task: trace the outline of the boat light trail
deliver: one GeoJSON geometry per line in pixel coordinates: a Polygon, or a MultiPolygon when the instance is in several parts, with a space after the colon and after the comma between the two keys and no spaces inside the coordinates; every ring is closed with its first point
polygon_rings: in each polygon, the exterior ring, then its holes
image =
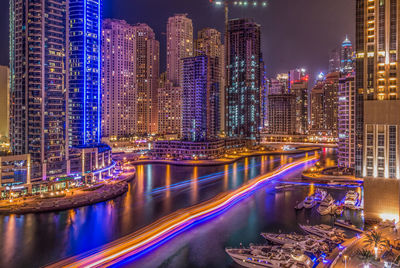
{"type": "Polygon", "coordinates": [[[245,185],[233,191],[221,194],[210,200],[200,204],[184,209],[179,210],[164,217],[145,227],[140,230],[92,251],[73,257],[52,265],[50,267],[103,267],[119,263],[129,258],[136,258],[153,250],[189,228],[216,216],[220,214],[247,197],[253,193],[267,182],[289,171],[292,171],[306,163],[312,162],[317,160],[318,156],[310,156],[283,166],[272,172],[255,178],[245,185]]]}

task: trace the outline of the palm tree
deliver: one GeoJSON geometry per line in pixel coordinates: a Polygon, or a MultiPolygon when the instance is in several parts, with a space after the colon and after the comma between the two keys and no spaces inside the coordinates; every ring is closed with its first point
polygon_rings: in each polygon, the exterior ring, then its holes
{"type": "Polygon", "coordinates": [[[367,246],[371,246],[374,248],[375,254],[375,258],[377,258],[377,252],[379,248],[386,249],[390,243],[387,239],[384,238],[382,234],[375,231],[375,230],[370,233],[366,234],[366,238],[364,242],[367,246]]]}
{"type": "Polygon", "coordinates": [[[369,265],[373,262],[374,258],[374,254],[370,251],[365,249],[360,249],[362,250],[357,250],[356,255],[362,262],[364,266],[365,267],[369,267],[369,265]]]}

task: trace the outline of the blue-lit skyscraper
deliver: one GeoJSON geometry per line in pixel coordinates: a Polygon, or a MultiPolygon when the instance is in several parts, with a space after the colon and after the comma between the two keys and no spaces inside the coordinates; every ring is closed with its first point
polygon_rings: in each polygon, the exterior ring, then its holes
{"type": "Polygon", "coordinates": [[[102,0],[69,0],[69,78],[67,106],[68,106],[68,121],[67,125],[68,133],[68,145],[71,147],[78,147],[87,146],[99,143],[101,138],[101,94],[100,90],[101,82],[101,22],[102,0]]]}
{"type": "Polygon", "coordinates": [[[235,19],[229,21],[228,34],[228,66],[226,96],[225,102],[226,108],[225,114],[226,116],[226,133],[228,137],[258,140],[260,131],[261,84],[260,73],[261,75],[260,66],[261,55],[260,46],[260,26],[250,19],[235,19]]]}
{"type": "Polygon", "coordinates": [[[216,139],[220,126],[220,73],[221,67],[219,58],[203,55],[187,58],[183,58],[183,98],[182,121],[182,135],[183,139],[191,141],[204,141],[216,139]]]}

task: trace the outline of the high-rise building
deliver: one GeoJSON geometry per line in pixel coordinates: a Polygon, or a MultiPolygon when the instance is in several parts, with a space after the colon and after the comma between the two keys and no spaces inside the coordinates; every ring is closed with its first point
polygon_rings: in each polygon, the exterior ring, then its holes
{"type": "Polygon", "coordinates": [[[261,128],[263,132],[268,132],[268,106],[269,84],[269,80],[267,77],[265,64],[262,64],[261,73],[261,128]]]}
{"type": "Polygon", "coordinates": [[[296,102],[294,94],[270,94],[268,97],[268,109],[269,133],[273,134],[286,135],[296,134],[296,120],[295,111],[294,107],[296,102]]]}
{"type": "Polygon", "coordinates": [[[356,0],[356,129],[357,133],[362,133],[363,137],[356,135],[356,165],[364,178],[365,196],[364,204],[366,217],[377,217],[395,219],[399,220],[400,210],[399,198],[400,184],[400,119],[399,115],[400,111],[399,50],[399,37],[400,31],[398,13],[400,5],[400,0],[356,0]]]}
{"type": "Polygon", "coordinates": [[[309,75],[307,74],[305,69],[297,69],[289,71],[289,86],[290,94],[293,94],[295,97],[295,105],[296,127],[296,133],[304,135],[308,132],[308,87],[309,75]]]}
{"type": "Polygon", "coordinates": [[[229,21],[228,32],[228,70],[228,83],[226,89],[226,126],[225,130],[228,137],[244,138],[254,140],[258,140],[260,131],[260,99],[261,95],[260,62],[261,57],[260,44],[260,26],[250,19],[235,19],[229,21]]]}
{"type": "Polygon", "coordinates": [[[193,49],[194,46],[193,41],[193,27],[192,20],[187,17],[187,14],[177,14],[168,19],[167,30],[167,79],[175,85],[173,86],[181,86],[182,80],[182,59],[185,58],[194,56],[193,49]]]}
{"type": "Polygon", "coordinates": [[[164,135],[171,134],[180,135],[182,124],[182,87],[174,86],[171,82],[166,79],[166,73],[163,73],[160,77],[158,92],[158,134],[164,135]]]}
{"type": "Polygon", "coordinates": [[[350,73],[354,71],[354,56],[353,58],[354,52],[353,47],[351,42],[346,35],[346,39],[343,42],[341,46],[341,60],[340,71],[345,74],[350,73]]]}
{"type": "Polygon", "coordinates": [[[102,40],[102,137],[113,138],[124,137],[135,134],[137,131],[136,124],[137,120],[136,107],[137,96],[135,86],[135,76],[134,78],[136,64],[135,57],[135,33],[134,28],[125,21],[107,19],[103,21],[102,40]]]}
{"type": "Polygon", "coordinates": [[[221,96],[225,96],[225,76],[226,72],[225,59],[225,47],[221,41],[221,33],[215,29],[211,28],[206,28],[199,31],[197,39],[195,41],[195,49],[194,54],[197,56],[201,55],[205,55],[213,58],[218,61],[221,70],[218,72],[219,77],[220,99],[220,122],[221,122],[219,131],[223,133],[225,126],[225,98],[221,96]]]}
{"type": "Polygon", "coordinates": [[[324,105],[324,81],[322,80],[318,80],[317,82],[311,90],[310,97],[311,98],[310,103],[311,118],[310,131],[313,133],[320,133],[325,132],[325,126],[324,105]]]}
{"type": "Polygon", "coordinates": [[[333,137],[337,137],[338,127],[338,99],[339,83],[340,73],[336,72],[332,73],[326,75],[323,88],[323,113],[325,117],[324,122],[325,126],[324,127],[328,134],[332,135],[333,137]]]}
{"type": "Polygon", "coordinates": [[[136,64],[134,69],[135,87],[137,94],[137,106],[136,110],[137,114],[137,134],[151,134],[157,132],[158,114],[158,101],[157,94],[158,90],[159,68],[159,43],[155,38],[155,32],[146,24],[138,24],[133,27],[134,31],[134,60],[136,64]]]}
{"type": "Polygon", "coordinates": [[[0,137],[8,137],[9,135],[9,110],[10,106],[9,97],[9,67],[5,66],[0,66],[0,137]]]}
{"type": "Polygon", "coordinates": [[[354,74],[349,74],[339,80],[338,108],[338,135],[339,139],[338,156],[338,165],[341,167],[350,168],[354,168],[355,162],[355,78],[354,74]]]}
{"type": "Polygon", "coordinates": [[[220,128],[220,114],[219,110],[220,106],[220,83],[221,81],[219,73],[221,69],[219,58],[203,55],[199,56],[183,59],[183,99],[182,122],[182,135],[183,139],[191,141],[203,141],[212,140],[216,138],[220,128]]]}
{"type": "MultiPolygon", "coordinates": [[[[66,83],[65,67],[67,63],[66,54],[66,30],[67,26],[66,11],[66,1],[60,0],[22,1],[10,0],[10,97],[11,101],[10,112],[10,132],[11,150],[15,155],[31,154],[32,164],[32,176],[39,176],[48,172],[46,171],[57,173],[61,168],[58,164],[66,157],[65,134],[65,99],[66,83]]],[[[71,49],[76,49],[71,41],[71,49]]],[[[71,67],[78,63],[72,62],[71,67]]]]}
{"type": "MultiPolygon", "coordinates": [[[[86,1],[78,0],[69,0],[69,64],[68,95],[67,99],[68,106],[67,110],[68,118],[68,145],[71,147],[77,147],[88,146],[100,143],[101,135],[101,30],[101,21],[102,0],[96,0],[86,1]]],[[[58,10],[53,11],[58,14],[58,10]]]]}
{"type": "Polygon", "coordinates": [[[341,67],[341,49],[338,47],[336,47],[330,52],[329,57],[329,67],[328,69],[329,73],[336,72],[340,71],[341,67]]]}

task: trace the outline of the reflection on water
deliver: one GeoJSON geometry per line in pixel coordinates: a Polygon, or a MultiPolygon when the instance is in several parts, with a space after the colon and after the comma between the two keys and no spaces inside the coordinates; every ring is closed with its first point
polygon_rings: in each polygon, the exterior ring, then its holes
{"type": "MultiPolygon", "coordinates": [[[[208,200],[222,192],[238,188],[245,182],[261,174],[265,174],[281,165],[292,161],[305,155],[289,156],[291,157],[276,155],[245,158],[233,164],[218,166],[197,167],[160,165],[141,165],[136,167],[136,179],[131,183],[128,193],[115,200],[77,209],[56,213],[49,213],[21,216],[0,216],[0,228],[2,235],[0,241],[0,267],[10,267],[10,261],[17,267],[39,267],[69,256],[78,254],[97,247],[133,232],[176,210],[208,200]]],[[[303,198],[309,191],[308,186],[301,190],[275,192],[272,185],[272,191],[257,191],[257,198],[242,203],[247,206],[244,211],[240,210],[240,221],[228,217],[232,222],[224,223],[220,226],[218,220],[213,223],[209,233],[202,233],[202,237],[183,245],[188,247],[183,259],[188,263],[200,265],[188,260],[207,253],[222,259],[221,266],[202,266],[206,267],[223,267],[230,263],[221,252],[221,244],[237,245],[257,236],[257,230],[277,225],[294,224],[296,217],[293,213],[293,207],[298,198],[303,198]],[[221,235],[226,235],[223,239],[216,235],[213,228],[229,230],[234,233],[225,233],[220,230],[221,235]],[[280,217],[293,222],[283,224],[280,217]],[[200,243],[205,240],[207,244],[200,243]]],[[[287,178],[300,178],[300,169],[287,178]]],[[[168,244],[172,255],[177,254],[177,249],[168,244]]],[[[170,255],[163,254],[160,258],[163,263],[170,255]]],[[[198,262],[208,262],[207,259],[198,262]]],[[[325,156],[331,155],[326,151],[325,156]]],[[[191,234],[198,232],[192,230],[191,234]]]]}

